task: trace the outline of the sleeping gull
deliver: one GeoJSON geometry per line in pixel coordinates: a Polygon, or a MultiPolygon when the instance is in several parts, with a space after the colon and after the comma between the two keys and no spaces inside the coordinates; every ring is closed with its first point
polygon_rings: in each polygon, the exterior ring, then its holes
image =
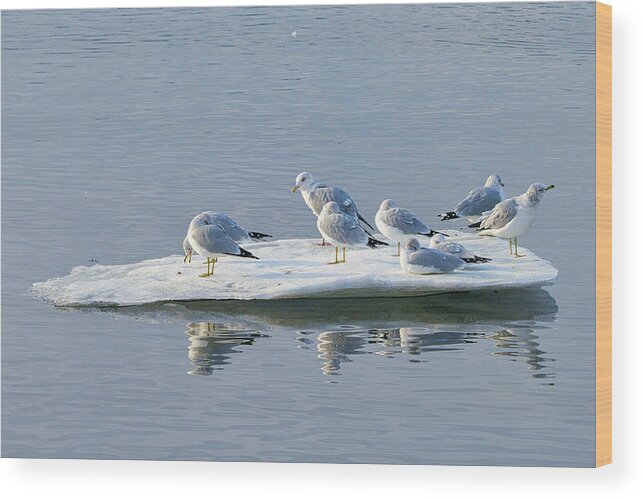
{"type": "Polygon", "coordinates": [[[219,256],[226,255],[257,259],[259,259],[248,251],[240,247],[236,242],[231,239],[220,224],[213,223],[211,217],[205,212],[194,217],[189,226],[187,237],[190,247],[200,255],[207,258],[208,269],[206,273],[199,275],[202,277],[207,277],[214,274],[214,266],[219,256]]]}
{"type": "Polygon", "coordinates": [[[436,274],[452,272],[465,266],[464,261],[456,256],[434,249],[421,247],[420,243],[416,238],[411,238],[403,245],[400,257],[400,264],[403,270],[411,274],[436,274]]]}
{"type": "MultiPolygon", "coordinates": [[[[272,236],[264,233],[249,231],[225,214],[212,211],[207,211],[200,214],[209,219],[211,224],[218,224],[222,226],[230,238],[236,242],[261,241],[272,236]]],[[[192,251],[187,234],[183,242],[183,247],[185,254],[184,262],[186,261],[191,262],[192,251]]]]}
{"type": "Polygon", "coordinates": [[[411,212],[402,208],[398,208],[395,202],[391,199],[387,199],[382,202],[375,218],[375,223],[379,231],[389,239],[397,243],[398,252],[395,256],[400,256],[400,245],[408,239],[413,236],[419,235],[427,237],[431,237],[437,234],[442,234],[431,229],[411,212]]]}
{"type": "Polygon", "coordinates": [[[317,220],[317,227],[323,238],[336,247],[336,257],[334,262],[328,262],[332,264],[343,263],[346,261],[346,247],[361,246],[366,246],[374,248],[378,245],[383,245],[388,246],[387,243],[377,240],[370,236],[358,223],[357,219],[341,211],[339,206],[336,202],[332,201],[325,204],[317,220]],[[338,253],[340,245],[343,250],[343,258],[340,262],[338,258],[338,253]]]}
{"type": "Polygon", "coordinates": [[[461,244],[454,241],[446,241],[443,234],[436,234],[431,239],[429,246],[430,249],[436,249],[453,255],[468,263],[485,263],[491,261],[491,259],[478,256],[473,253],[461,244]]]}
{"type": "Polygon", "coordinates": [[[485,212],[491,210],[500,202],[504,200],[505,194],[502,188],[504,185],[498,175],[490,175],[486,181],[485,185],[471,190],[465,198],[456,205],[454,211],[446,212],[439,215],[443,221],[464,217],[477,217],[481,215],[485,212]]]}
{"type": "Polygon", "coordinates": [[[509,239],[510,253],[519,258],[517,238],[528,230],[535,217],[536,211],[545,192],[556,187],[552,185],[546,186],[541,183],[533,183],[524,194],[510,198],[500,203],[489,213],[485,215],[477,222],[468,226],[479,230],[479,235],[500,237],[509,239]],[[515,247],[512,251],[512,237],[515,247]]]}
{"type": "Polygon", "coordinates": [[[364,223],[371,229],[373,228],[360,213],[350,195],[343,190],[337,187],[329,187],[322,183],[316,181],[310,172],[302,172],[296,178],[295,184],[292,189],[293,194],[300,190],[305,202],[315,215],[319,216],[325,204],[332,201],[336,202],[339,206],[342,212],[364,223]]]}

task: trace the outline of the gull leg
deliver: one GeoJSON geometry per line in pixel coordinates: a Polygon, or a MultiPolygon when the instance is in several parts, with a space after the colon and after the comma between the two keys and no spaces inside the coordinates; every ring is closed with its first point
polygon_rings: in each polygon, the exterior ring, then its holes
{"type": "Polygon", "coordinates": [[[215,264],[218,260],[217,258],[213,258],[212,261],[212,268],[210,274],[211,275],[213,275],[215,271],[215,264]]]}
{"type": "Polygon", "coordinates": [[[328,262],[328,264],[336,264],[340,263],[339,259],[338,258],[338,248],[336,245],[335,250],[335,261],[333,262],[328,262]]]}
{"type": "Polygon", "coordinates": [[[346,261],[346,247],[343,247],[343,254],[342,263],[345,263],[346,261]]]}
{"type": "Polygon", "coordinates": [[[514,237],[514,243],[515,257],[517,258],[525,256],[523,255],[518,254],[518,246],[517,237],[514,237]]]}
{"type": "Polygon", "coordinates": [[[394,256],[398,257],[400,256],[401,244],[398,240],[397,247],[397,254],[394,256]]]}
{"type": "Polygon", "coordinates": [[[189,251],[188,254],[188,263],[191,263],[192,253],[192,251],[189,251]]]}
{"type": "Polygon", "coordinates": [[[208,256],[207,261],[207,263],[208,267],[207,272],[203,274],[200,274],[199,277],[208,277],[210,274],[210,259],[208,256]]]}
{"type": "Polygon", "coordinates": [[[510,254],[511,257],[513,254],[512,239],[510,236],[509,240],[510,254]]]}

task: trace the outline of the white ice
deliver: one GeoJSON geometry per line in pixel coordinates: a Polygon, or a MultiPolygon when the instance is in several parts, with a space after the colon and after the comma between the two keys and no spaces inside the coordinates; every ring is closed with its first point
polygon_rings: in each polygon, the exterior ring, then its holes
{"type": "MultiPolygon", "coordinates": [[[[132,264],[80,266],[73,269],[69,275],[33,284],[34,294],[59,306],[123,306],[172,301],[211,300],[267,300],[297,298],[348,297],[396,297],[467,291],[541,287],[556,282],[558,269],[521,246],[522,258],[510,257],[507,240],[452,232],[452,240],[460,242],[480,256],[492,258],[491,262],[483,264],[469,264],[463,269],[450,274],[430,275],[409,275],[402,270],[398,258],[392,257],[397,247],[347,249],[347,263],[337,265],[327,265],[335,256],[334,248],[314,245],[317,240],[286,240],[248,243],[243,246],[261,259],[255,260],[230,256],[220,258],[213,276],[206,278],[198,277],[205,271],[204,260],[195,256],[191,264],[183,262],[183,255],[174,255],[132,264]]],[[[428,247],[429,239],[422,238],[422,244],[428,247]]]]}

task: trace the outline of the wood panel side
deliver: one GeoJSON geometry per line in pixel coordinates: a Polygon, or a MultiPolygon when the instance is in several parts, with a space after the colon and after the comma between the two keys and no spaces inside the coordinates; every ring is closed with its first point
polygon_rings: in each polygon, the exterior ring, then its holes
{"type": "Polygon", "coordinates": [[[606,4],[596,3],[596,467],[601,466],[612,462],[612,253],[611,249],[612,193],[612,7],[606,4]]]}

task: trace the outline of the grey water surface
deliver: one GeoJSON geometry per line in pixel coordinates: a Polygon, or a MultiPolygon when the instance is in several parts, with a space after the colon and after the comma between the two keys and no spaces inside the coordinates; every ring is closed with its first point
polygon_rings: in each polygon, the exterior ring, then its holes
{"type": "Polygon", "coordinates": [[[554,3],[115,10],[6,11],[2,13],[2,455],[6,457],[275,461],[590,466],[594,464],[594,191],[594,3],[554,3]],[[509,195],[521,193],[534,180],[557,186],[545,196],[532,230],[519,241],[560,269],[559,282],[549,289],[400,299],[169,303],[121,309],[58,309],[31,296],[31,283],[66,274],[79,265],[129,263],[179,252],[190,217],[206,209],[225,211],[250,228],[282,238],[318,237],[312,213],[290,189],[297,174],[305,170],[350,192],[371,223],[380,201],[390,197],[439,228],[459,228],[462,222],[440,223],[437,214],[450,208],[491,173],[501,174],[509,195]]]}

